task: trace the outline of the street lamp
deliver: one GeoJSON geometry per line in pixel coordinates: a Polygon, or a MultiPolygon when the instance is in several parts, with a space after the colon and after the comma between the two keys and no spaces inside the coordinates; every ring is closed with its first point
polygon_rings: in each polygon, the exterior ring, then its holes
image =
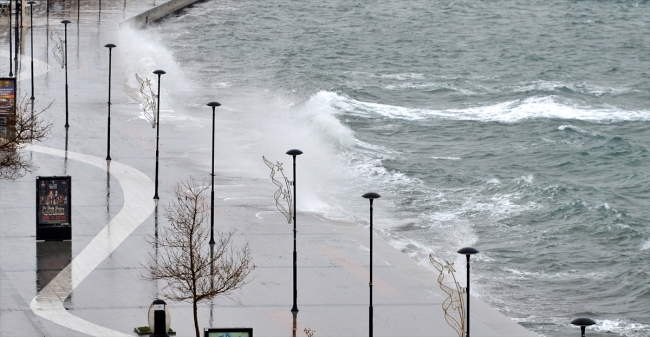
{"type": "Polygon", "coordinates": [[[300,150],[296,149],[292,149],[286,152],[287,155],[291,155],[293,158],[293,181],[292,181],[294,197],[293,198],[294,203],[293,208],[293,249],[293,306],[291,310],[295,316],[299,310],[297,306],[297,253],[296,238],[297,234],[296,221],[296,216],[297,212],[296,207],[296,156],[304,153],[300,150]]]}
{"type": "MultiPolygon", "coordinates": [[[[16,69],[16,76],[18,76],[18,63],[19,43],[20,39],[19,32],[19,14],[21,10],[22,5],[21,5],[20,1],[16,1],[15,18],[15,28],[14,26],[15,32],[14,58],[14,62],[16,69]]],[[[11,15],[11,13],[8,14],[11,15]]]]}
{"type": "Polygon", "coordinates": [[[216,102],[211,102],[206,105],[212,107],[212,115],[213,119],[212,128],[212,166],[211,181],[212,179],[211,185],[212,189],[211,190],[211,232],[209,244],[214,245],[215,244],[214,235],[214,161],[215,139],[215,108],[221,105],[220,103],[216,102]]]}
{"type": "Polygon", "coordinates": [[[112,49],[117,46],[113,44],[106,44],[105,47],[109,49],[109,76],[108,81],[109,79],[108,88],[108,104],[107,139],[107,155],[106,160],[109,161],[111,160],[110,153],[110,135],[111,117],[110,113],[111,109],[111,78],[112,56],[112,49]]]}
{"type": "Polygon", "coordinates": [[[585,330],[587,326],[591,326],[597,323],[593,320],[589,318],[578,318],[571,321],[571,324],[576,325],[581,327],[581,337],[585,337],[585,330]]]}
{"type": "Polygon", "coordinates": [[[67,50],[67,24],[71,23],[71,21],[66,19],[61,21],[64,25],[64,44],[65,48],[64,52],[65,76],[65,83],[66,115],[66,119],[65,128],[69,128],[68,117],[68,73],[67,75],[68,70],[67,55],[68,57],[67,50]]]}
{"type": "Polygon", "coordinates": [[[158,86],[157,101],[156,124],[157,133],[156,140],[156,156],[155,179],[155,194],[153,198],[156,202],[156,204],[159,199],[158,192],[158,183],[159,161],[159,122],[160,116],[159,112],[160,104],[160,85],[161,75],[166,74],[166,72],[162,70],[156,70],[152,73],[158,75],[158,86]]]}
{"type": "Polygon", "coordinates": [[[457,253],[462,254],[466,256],[466,276],[467,282],[466,280],[467,288],[467,317],[466,315],[467,324],[466,337],[470,337],[470,256],[480,252],[474,248],[470,247],[464,247],[457,251],[457,253]]]}
{"type": "Polygon", "coordinates": [[[30,46],[31,56],[31,98],[29,98],[33,101],[35,99],[34,94],[34,67],[33,46],[33,5],[37,2],[33,1],[27,1],[30,6],[30,42],[31,48],[30,46]]]}
{"type": "Polygon", "coordinates": [[[10,0],[9,2],[9,10],[8,14],[9,20],[9,46],[10,52],[9,57],[10,63],[10,67],[9,77],[13,77],[13,50],[12,31],[11,33],[12,27],[12,18],[11,14],[12,10],[12,5],[10,0]]]}
{"type": "Polygon", "coordinates": [[[369,199],[370,205],[370,263],[369,294],[370,292],[369,313],[369,336],[372,337],[373,335],[373,316],[372,293],[372,283],[373,277],[372,279],[373,255],[372,256],[373,248],[373,200],[381,197],[378,193],[370,192],[365,194],[361,197],[369,199]]]}

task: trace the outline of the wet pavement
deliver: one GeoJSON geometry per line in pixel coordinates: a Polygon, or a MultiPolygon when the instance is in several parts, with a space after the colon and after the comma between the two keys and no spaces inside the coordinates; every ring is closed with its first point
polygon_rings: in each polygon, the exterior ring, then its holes
{"type": "MultiPolygon", "coordinates": [[[[108,52],[104,45],[118,41],[119,23],[153,6],[154,2],[102,1],[101,14],[97,4],[65,2],[51,2],[49,15],[41,5],[34,12],[35,110],[54,102],[44,115],[53,125],[50,139],[41,144],[27,147],[24,152],[39,167],[35,172],[13,182],[0,180],[0,336],[134,336],[133,327],[147,325],[147,310],[164,285],[162,281],[154,282],[142,279],[143,264],[159,252],[145,241],[167,226],[163,206],[171,200],[173,183],[193,175],[207,180],[209,173],[185,157],[182,147],[197,142],[193,135],[178,127],[165,129],[160,160],[160,206],[157,210],[153,202],[155,130],[142,119],[132,118],[142,100],[126,85],[125,72],[119,71],[129,60],[117,53],[113,53],[111,165],[106,164],[106,131],[108,52]],[[35,177],[56,175],[72,175],[72,242],[36,242],[35,237],[35,177]],[[47,38],[55,26],[63,34],[61,19],[73,21],[68,27],[69,130],[65,130],[65,72],[52,55],[53,42],[47,38]]],[[[286,220],[275,208],[272,185],[265,176],[258,179],[242,178],[233,173],[215,172],[215,222],[220,230],[237,227],[236,244],[249,240],[256,268],[250,281],[231,299],[218,299],[198,305],[200,327],[254,327],[255,336],[303,336],[305,327],[316,331],[315,336],[368,336],[368,230],[356,224],[327,220],[312,214],[298,212],[298,315],[295,322],[290,311],[292,304],[292,231],[286,220]]],[[[441,306],[446,297],[437,284],[438,272],[421,265],[375,236],[374,245],[374,336],[458,336],[445,321],[441,306]]],[[[472,297],[471,326],[473,336],[502,336],[523,337],[535,335],[472,297]]],[[[194,331],[191,304],[168,302],[171,312],[171,327],[181,336],[192,336],[194,331]]],[[[18,73],[21,96],[30,93],[29,48],[29,30],[23,27],[22,59],[18,73]]],[[[8,71],[8,42],[5,37],[0,47],[1,71],[8,71]]]]}

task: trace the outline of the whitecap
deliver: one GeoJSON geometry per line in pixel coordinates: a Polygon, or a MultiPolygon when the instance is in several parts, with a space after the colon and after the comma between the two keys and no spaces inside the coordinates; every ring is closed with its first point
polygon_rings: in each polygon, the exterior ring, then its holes
{"type": "Polygon", "coordinates": [[[560,131],[571,130],[581,133],[587,133],[586,131],[578,127],[571,125],[561,125],[556,129],[560,131]]]}
{"type": "Polygon", "coordinates": [[[398,74],[391,74],[381,75],[382,78],[393,79],[397,80],[418,79],[423,79],[424,75],[423,74],[415,73],[400,73],[398,74]]]}
{"type": "Polygon", "coordinates": [[[650,249],[650,239],[648,240],[641,246],[641,250],[646,250],[650,249]]]}
{"type": "Polygon", "coordinates": [[[646,325],[641,323],[631,322],[627,320],[623,319],[618,319],[610,320],[604,319],[606,320],[596,320],[597,324],[591,328],[598,331],[606,332],[610,332],[615,333],[622,336],[643,336],[650,331],[650,325],[646,325]]]}
{"type": "Polygon", "coordinates": [[[455,161],[459,161],[463,158],[457,157],[431,157],[432,159],[439,160],[446,160],[455,161]]]}
{"type": "Polygon", "coordinates": [[[620,109],[615,107],[597,107],[581,106],[570,101],[562,101],[555,96],[533,97],[522,100],[508,101],[485,106],[479,106],[460,109],[450,109],[442,110],[404,107],[378,103],[363,102],[343,95],[327,92],[329,104],[340,113],[366,118],[379,117],[409,120],[419,120],[433,118],[455,120],[467,120],[489,122],[513,123],[529,119],[553,119],[580,120],[594,122],[643,121],[650,121],[650,110],[633,111],[620,109]]]}

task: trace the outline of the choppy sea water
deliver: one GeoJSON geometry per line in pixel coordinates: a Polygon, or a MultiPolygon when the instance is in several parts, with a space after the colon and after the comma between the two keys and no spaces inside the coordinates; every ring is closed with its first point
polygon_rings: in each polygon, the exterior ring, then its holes
{"type": "MultiPolygon", "coordinates": [[[[366,223],[367,205],[360,195],[370,190],[382,194],[375,207],[378,234],[425,265],[428,254],[462,265],[456,249],[473,245],[482,252],[473,258],[472,291],[486,302],[541,336],[564,336],[578,332],[568,323],[575,317],[591,317],[599,323],[590,329],[590,336],[650,336],[650,2],[646,1],[327,1],[210,1],[194,6],[144,32],[125,31],[120,52],[134,61],[126,73],[164,69],[163,98],[175,111],[163,114],[162,123],[197,125],[202,133],[209,133],[210,114],[204,103],[218,99],[223,105],[219,108],[217,169],[256,178],[268,175],[260,156],[289,163],[284,151],[297,147],[306,153],[298,158],[301,187],[298,209],[366,223]]],[[[207,151],[208,142],[195,145],[207,151]]]]}

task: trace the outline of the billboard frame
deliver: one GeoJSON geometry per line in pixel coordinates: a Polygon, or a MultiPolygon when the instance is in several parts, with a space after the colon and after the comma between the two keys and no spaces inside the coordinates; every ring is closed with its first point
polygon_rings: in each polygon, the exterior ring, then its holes
{"type": "Polygon", "coordinates": [[[16,114],[16,101],[17,83],[16,78],[8,77],[2,77],[0,80],[0,137],[5,137],[9,135],[9,126],[13,124],[13,120],[15,120],[16,114]]]}
{"type": "Polygon", "coordinates": [[[36,194],[35,198],[36,212],[36,240],[55,241],[72,240],[71,225],[71,217],[72,213],[71,202],[71,176],[52,176],[46,177],[38,176],[36,179],[36,194]],[[59,212],[63,211],[63,215],[56,215],[57,219],[44,219],[43,211],[46,207],[59,212]]]}

